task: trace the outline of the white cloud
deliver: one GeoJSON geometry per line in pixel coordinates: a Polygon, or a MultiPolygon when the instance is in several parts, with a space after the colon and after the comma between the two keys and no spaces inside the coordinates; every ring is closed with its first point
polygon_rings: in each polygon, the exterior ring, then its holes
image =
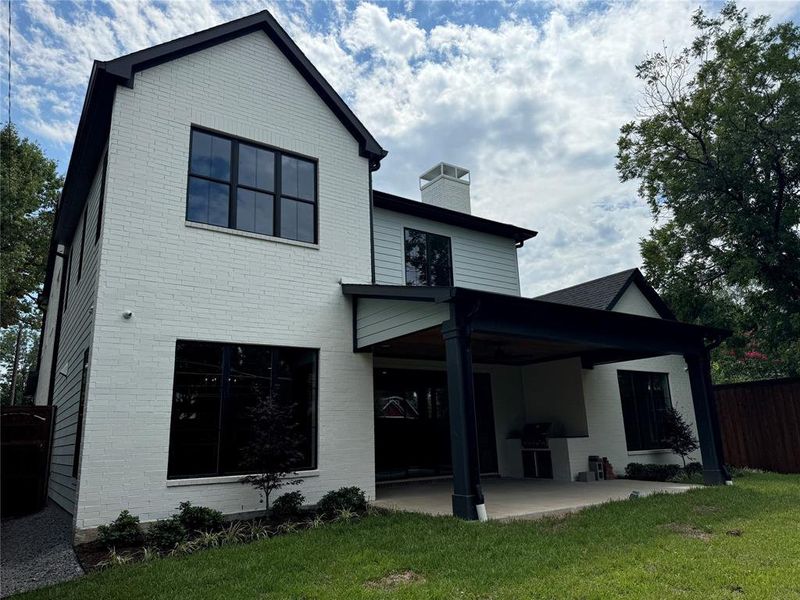
{"type": "MultiPolygon", "coordinates": [[[[472,169],[473,213],[539,230],[541,235],[525,245],[519,257],[524,293],[534,294],[640,264],[638,240],[652,226],[648,209],[636,196],[635,184],[620,184],[613,164],[619,127],[634,116],[638,88],[633,66],[647,53],[663,46],[682,47],[691,41],[690,17],[697,5],[692,2],[639,2],[598,5],[578,0],[557,0],[544,7],[545,16],[535,22],[517,16],[520,7],[511,7],[494,28],[465,23],[464,15],[474,8],[467,4],[454,8],[447,21],[425,27],[411,17],[413,1],[397,14],[365,2],[351,9],[342,0],[326,6],[331,17],[324,24],[310,20],[314,5],[265,2],[213,3],[209,0],[175,0],[167,3],[114,0],[99,13],[94,4],[75,4],[66,12],[38,0],[21,6],[34,25],[14,37],[17,99],[30,131],[57,144],[68,143],[73,134],[93,59],[107,59],[199,30],[268,7],[320,70],[343,96],[390,154],[374,179],[378,188],[417,198],[417,175],[441,159],[472,169]]],[[[778,20],[799,14],[796,1],[753,4],[753,13],[769,12],[778,20]]]]}

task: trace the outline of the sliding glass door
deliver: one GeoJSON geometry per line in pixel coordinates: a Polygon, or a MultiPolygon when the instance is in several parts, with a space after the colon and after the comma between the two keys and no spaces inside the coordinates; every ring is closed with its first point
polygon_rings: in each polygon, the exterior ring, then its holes
{"type": "MultiPolygon", "coordinates": [[[[375,426],[376,448],[376,480],[381,481],[448,475],[452,472],[446,374],[442,371],[434,371],[395,369],[376,369],[375,374],[375,426]]],[[[475,381],[479,445],[482,472],[496,472],[497,464],[490,380],[487,374],[476,374],[475,381]]]]}

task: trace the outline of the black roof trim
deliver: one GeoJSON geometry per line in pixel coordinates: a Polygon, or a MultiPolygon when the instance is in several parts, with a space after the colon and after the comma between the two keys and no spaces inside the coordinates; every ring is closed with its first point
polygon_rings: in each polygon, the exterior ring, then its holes
{"type": "Polygon", "coordinates": [[[513,239],[521,246],[525,241],[536,236],[538,232],[508,224],[487,219],[398,196],[373,189],[373,204],[377,207],[439,222],[513,239]]]}
{"type": "Polygon", "coordinates": [[[649,331],[658,336],[678,335],[694,339],[723,339],[731,335],[730,330],[676,321],[668,322],[658,318],[605,310],[512,295],[460,287],[436,287],[362,284],[343,284],[341,288],[344,295],[359,298],[398,299],[439,302],[465,301],[503,319],[516,319],[525,320],[535,314],[548,316],[539,326],[549,327],[556,323],[573,324],[579,322],[601,322],[630,331],[649,331]]]}
{"type": "Polygon", "coordinates": [[[675,315],[653,287],[649,283],[638,268],[633,268],[585,282],[538,296],[534,299],[550,302],[603,310],[612,310],[632,283],[636,285],[662,318],[670,320],[676,320],[675,315]]]}
{"type": "Polygon", "coordinates": [[[370,169],[377,170],[387,153],[268,11],[264,11],[105,62],[95,61],[86,94],[62,194],[63,211],[56,228],[56,238],[61,244],[68,241],[78,221],[83,204],[109,134],[114,95],[118,85],[133,87],[136,72],[259,30],[265,32],[359,143],[360,154],[370,160],[370,169]]]}
{"type": "Polygon", "coordinates": [[[127,87],[132,87],[135,72],[175,59],[238,37],[260,30],[264,31],[326,103],[350,132],[360,143],[361,155],[374,160],[377,166],[387,153],[380,145],[342,99],[269,12],[263,10],[257,13],[205,30],[117,58],[104,64],[106,71],[121,78],[127,87]]]}

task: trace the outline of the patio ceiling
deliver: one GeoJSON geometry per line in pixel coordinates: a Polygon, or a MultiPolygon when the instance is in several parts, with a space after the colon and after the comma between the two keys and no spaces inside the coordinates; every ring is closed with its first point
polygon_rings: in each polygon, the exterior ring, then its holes
{"type": "MultiPolygon", "coordinates": [[[[671,320],[579,307],[520,297],[455,287],[420,287],[342,284],[343,293],[356,299],[385,301],[387,308],[384,312],[387,321],[416,303],[425,303],[429,306],[450,304],[449,318],[469,322],[471,349],[474,362],[482,363],[519,365],[580,356],[585,366],[630,360],[668,354],[702,351],[707,341],[716,341],[729,335],[728,331],[671,320]],[[399,300],[404,307],[393,311],[399,300]]],[[[376,343],[366,344],[353,340],[358,350],[371,350],[375,356],[444,360],[445,354],[441,324],[427,321],[418,329],[387,336],[376,343]]],[[[359,320],[359,308],[356,302],[354,319],[359,320]]]]}
{"type": "MultiPolygon", "coordinates": [[[[575,357],[585,357],[585,363],[597,364],[642,358],[657,355],[651,352],[626,352],[597,345],[524,338],[506,335],[477,332],[471,336],[471,349],[474,363],[484,364],[523,365],[575,357]]],[[[374,356],[394,358],[436,360],[445,361],[445,348],[442,337],[441,327],[432,327],[374,345],[372,351],[374,356]]]]}

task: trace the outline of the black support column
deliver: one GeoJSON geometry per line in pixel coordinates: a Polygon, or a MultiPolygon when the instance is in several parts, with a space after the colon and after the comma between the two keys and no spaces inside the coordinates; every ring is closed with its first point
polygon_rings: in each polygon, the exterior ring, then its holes
{"type": "Polygon", "coordinates": [[[709,352],[703,348],[697,352],[683,355],[687,364],[700,447],[703,466],[704,481],[708,485],[718,485],[726,483],[730,478],[724,464],[724,458],[720,433],[713,395],[711,380],[709,352]]]}
{"type": "Polygon", "coordinates": [[[474,391],[474,380],[470,344],[470,332],[467,320],[454,303],[451,307],[451,319],[443,324],[442,328],[446,354],[447,377],[453,476],[453,514],[463,519],[474,520],[478,518],[476,504],[484,504],[480,486],[480,477],[477,426],[474,391]]]}

